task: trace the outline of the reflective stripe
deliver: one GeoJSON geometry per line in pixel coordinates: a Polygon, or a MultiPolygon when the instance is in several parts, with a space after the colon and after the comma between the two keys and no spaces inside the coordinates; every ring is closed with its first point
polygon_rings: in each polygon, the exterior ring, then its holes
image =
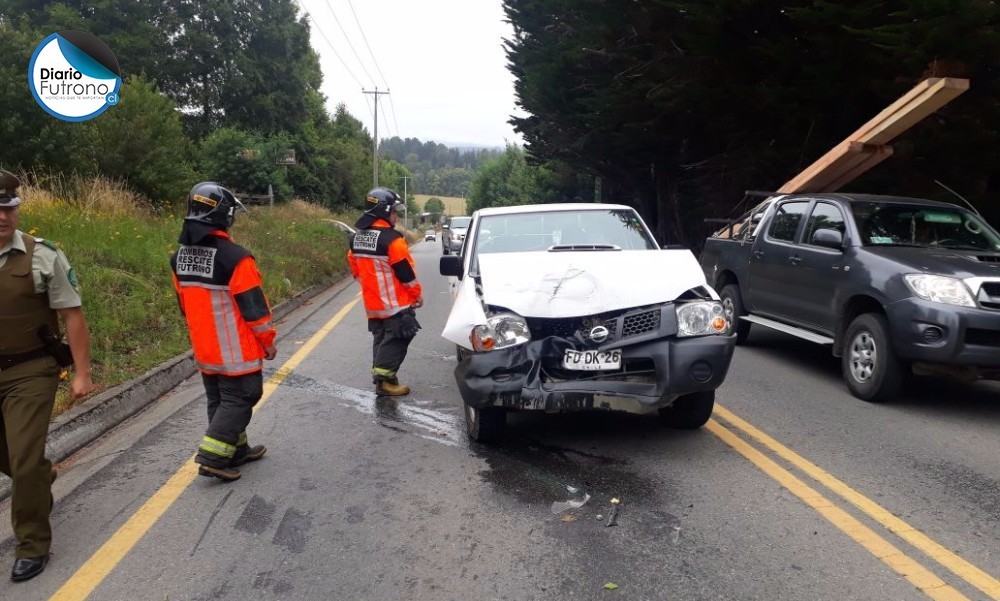
{"type": "Polygon", "coordinates": [[[401,284],[406,288],[413,288],[419,286],[419,281],[415,279],[410,282],[405,283],[401,284]]]}
{"type": "Polygon", "coordinates": [[[223,457],[228,458],[235,456],[236,446],[218,440],[205,435],[198,449],[223,457]]]}
{"type": "Polygon", "coordinates": [[[205,363],[196,361],[196,366],[199,371],[216,374],[229,374],[238,375],[243,374],[261,369],[262,365],[262,360],[258,360],[251,361],[238,364],[227,364],[225,365],[205,363]]]}
{"type": "Polygon", "coordinates": [[[252,327],[252,331],[255,333],[260,333],[265,332],[269,330],[273,327],[272,322],[269,320],[266,322],[252,327]]]}
{"type": "Polygon", "coordinates": [[[390,377],[394,377],[398,373],[394,370],[385,368],[373,367],[372,373],[377,376],[390,377]]]}
{"type": "Polygon", "coordinates": [[[248,438],[247,434],[245,431],[241,432],[238,439],[237,446],[246,446],[248,443],[248,438]]]}
{"type": "Polygon", "coordinates": [[[217,285],[194,281],[177,281],[181,287],[192,287],[203,288],[211,290],[224,290],[228,291],[229,288],[228,285],[217,285]]]}
{"type": "Polygon", "coordinates": [[[240,364],[245,362],[240,342],[236,317],[228,291],[217,290],[212,292],[211,297],[217,337],[222,360],[228,365],[240,364]]]}
{"type": "Polygon", "coordinates": [[[411,307],[413,305],[407,305],[407,306],[384,310],[366,310],[366,314],[368,318],[377,319],[382,319],[390,317],[398,313],[407,308],[411,307]]]}
{"type": "Polygon", "coordinates": [[[383,306],[387,309],[391,309],[398,306],[398,300],[396,297],[392,270],[387,257],[379,257],[374,260],[375,273],[377,280],[379,289],[379,293],[383,306]]]}

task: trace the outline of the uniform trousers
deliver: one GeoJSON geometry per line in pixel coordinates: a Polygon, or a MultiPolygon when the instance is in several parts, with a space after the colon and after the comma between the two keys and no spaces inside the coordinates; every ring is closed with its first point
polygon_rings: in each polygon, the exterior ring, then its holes
{"type": "Polygon", "coordinates": [[[59,366],[53,357],[41,357],[0,370],[0,467],[0,471],[12,479],[11,518],[16,541],[15,558],[32,558],[48,554],[52,535],[49,517],[52,507],[52,464],[45,456],[45,445],[59,379],[59,366]]]}
{"type": "Polygon", "coordinates": [[[200,464],[221,468],[229,466],[234,458],[238,458],[249,450],[246,429],[251,420],[253,408],[261,398],[263,393],[262,371],[236,376],[229,376],[218,374],[202,374],[203,383],[206,391],[209,425],[195,461],[200,464]]]}
{"type": "Polygon", "coordinates": [[[400,322],[401,314],[397,314],[388,318],[382,319],[368,319],[368,328],[373,336],[373,380],[376,384],[381,381],[397,383],[396,375],[406,356],[412,337],[407,338],[402,335],[400,322]]]}

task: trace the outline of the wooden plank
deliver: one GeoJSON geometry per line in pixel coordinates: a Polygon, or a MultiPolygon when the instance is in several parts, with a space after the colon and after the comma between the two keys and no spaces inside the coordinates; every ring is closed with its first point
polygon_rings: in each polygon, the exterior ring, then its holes
{"type": "Polygon", "coordinates": [[[874,153],[865,155],[865,159],[861,162],[851,169],[846,171],[836,178],[828,182],[824,191],[833,192],[838,190],[878,164],[890,157],[893,153],[893,149],[891,145],[876,146],[877,150],[874,153]]]}
{"type": "Polygon", "coordinates": [[[784,193],[811,191],[820,191],[825,182],[834,179],[864,159],[864,155],[874,152],[873,147],[869,147],[860,142],[845,140],[821,157],[791,180],[780,187],[778,191],[784,193]]]}
{"type": "Polygon", "coordinates": [[[888,143],[908,129],[969,89],[969,80],[953,78],[931,78],[923,81],[864,125],[846,139],[876,144],[888,143]]]}
{"type": "Polygon", "coordinates": [[[969,80],[953,78],[931,78],[921,82],[843,141],[778,189],[782,193],[832,191],[848,183],[893,154],[887,144],[899,135],[969,89],[969,80]],[[829,188],[836,183],[837,188],[829,188]]]}

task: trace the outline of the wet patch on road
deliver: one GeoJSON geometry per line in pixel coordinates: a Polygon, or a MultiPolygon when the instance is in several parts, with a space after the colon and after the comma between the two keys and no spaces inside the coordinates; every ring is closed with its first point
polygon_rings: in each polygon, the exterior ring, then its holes
{"type": "Polygon", "coordinates": [[[319,380],[299,375],[293,373],[283,381],[282,386],[308,391],[309,393],[342,400],[342,406],[349,407],[372,417],[377,425],[396,432],[410,434],[445,445],[456,446],[465,441],[464,427],[455,415],[432,408],[434,401],[415,399],[411,396],[399,397],[390,397],[378,396],[372,391],[359,389],[339,384],[328,380],[319,380]]]}
{"type": "Polygon", "coordinates": [[[310,514],[301,512],[291,507],[285,513],[272,540],[273,544],[284,547],[294,553],[300,553],[304,551],[308,538],[308,534],[312,527],[312,518],[310,514]]]}
{"type": "Polygon", "coordinates": [[[269,503],[259,496],[254,495],[249,501],[234,526],[235,529],[240,530],[254,534],[261,534],[271,525],[276,509],[276,505],[269,503]]]}

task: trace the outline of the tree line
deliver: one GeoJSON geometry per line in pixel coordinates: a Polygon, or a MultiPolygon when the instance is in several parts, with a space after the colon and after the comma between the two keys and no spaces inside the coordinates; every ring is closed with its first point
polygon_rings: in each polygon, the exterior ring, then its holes
{"type": "MultiPolygon", "coordinates": [[[[972,89],[895,141],[895,156],[849,185],[846,190],[954,200],[935,180],[957,190],[996,223],[1000,210],[992,201],[1000,190],[1000,162],[984,159],[995,154],[1000,138],[1000,9],[993,0],[862,0],[846,3],[817,0],[656,0],[648,3],[619,0],[504,0],[504,9],[515,33],[506,46],[518,103],[528,116],[510,120],[525,141],[525,164],[550,200],[599,200],[635,205],[663,240],[696,245],[707,231],[703,218],[728,215],[747,189],[775,189],[927,76],[969,77],[972,89]]],[[[482,183],[477,202],[491,204],[499,199],[484,192],[482,183]]],[[[513,156],[498,171],[523,169],[513,156]]]]}
{"type": "MultiPolygon", "coordinates": [[[[357,207],[372,180],[373,139],[364,126],[341,105],[329,115],[320,87],[323,78],[317,55],[309,44],[310,23],[298,14],[294,0],[94,0],[90,1],[0,0],[0,102],[7,116],[0,121],[0,164],[42,179],[57,174],[99,175],[122,181],[156,205],[166,205],[183,197],[194,180],[216,179],[242,193],[261,194],[272,188],[279,200],[295,195],[331,207],[357,207]],[[35,104],[28,87],[27,68],[34,48],[50,33],[72,29],[90,32],[108,44],[118,59],[124,80],[120,103],[88,122],[70,123],[53,118],[35,104]],[[294,150],[295,164],[276,164],[294,150]]],[[[379,172],[410,175],[404,166],[385,164],[379,172]]]]}

